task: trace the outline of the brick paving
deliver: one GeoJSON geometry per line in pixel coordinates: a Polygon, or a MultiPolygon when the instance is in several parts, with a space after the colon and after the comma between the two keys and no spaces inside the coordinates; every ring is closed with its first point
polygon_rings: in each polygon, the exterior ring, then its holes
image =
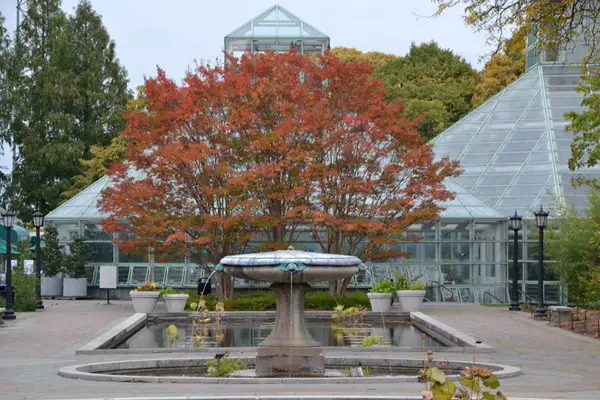
{"type": "MultiPolygon", "coordinates": [[[[69,365],[109,360],[163,357],[183,357],[187,355],[75,355],[75,350],[134,313],[130,302],[117,302],[109,306],[99,301],[46,301],[47,310],[19,315],[17,321],[8,321],[0,327],[0,399],[36,399],[205,395],[218,394],[225,395],[324,394],[405,395],[417,395],[422,387],[416,383],[364,385],[207,385],[91,382],[62,378],[57,375],[58,368],[69,365]]],[[[501,382],[503,390],[508,396],[579,399],[584,400],[600,400],[600,341],[576,335],[570,332],[551,327],[545,322],[531,320],[526,313],[517,313],[474,305],[448,306],[427,305],[423,311],[468,334],[477,337],[497,349],[497,353],[476,355],[478,360],[520,366],[525,374],[519,377],[506,379],[501,382]]],[[[457,360],[471,360],[472,355],[444,353],[442,357],[457,360]]],[[[394,357],[419,358],[417,353],[400,353],[392,350],[394,357]]],[[[380,353],[376,357],[386,357],[380,353]]]]}

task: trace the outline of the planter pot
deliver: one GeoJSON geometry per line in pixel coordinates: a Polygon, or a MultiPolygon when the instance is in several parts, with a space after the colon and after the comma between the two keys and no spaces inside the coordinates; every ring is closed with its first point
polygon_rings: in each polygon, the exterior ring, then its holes
{"type": "Polygon", "coordinates": [[[393,297],[391,293],[367,293],[368,297],[370,301],[372,311],[377,312],[388,312],[391,306],[392,302],[392,297],[393,297]]]}
{"type": "Polygon", "coordinates": [[[87,278],[64,278],[63,283],[63,296],[68,297],[87,297],[87,278]]]}
{"type": "Polygon", "coordinates": [[[162,296],[168,313],[180,313],[184,311],[187,300],[189,296],[188,294],[170,294],[162,296]]]}
{"type": "Polygon", "coordinates": [[[399,300],[400,307],[402,312],[414,312],[418,311],[421,307],[423,300],[425,296],[426,292],[425,290],[402,290],[396,292],[399,300]]]}
{"type": "Polygon", "coordinates": [[[63,295],[63,277],[41,277],[41,296],[55,297],[63,295]]]}
{"type": "Polygon", "coordinates": [[[153,311],[155,307],[159,297],[160,293],[159,291],[140,291],[136,292],[131,290],[129,293],[131,297],[133,303],[134,309],[136,313],[149,313],[153,311]]]}

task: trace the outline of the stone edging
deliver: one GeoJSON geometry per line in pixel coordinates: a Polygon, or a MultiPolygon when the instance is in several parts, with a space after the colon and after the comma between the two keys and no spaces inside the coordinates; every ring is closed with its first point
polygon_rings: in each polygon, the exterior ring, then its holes
{"type": "Polygon", "coordinates": [[[128,338],[144,326],[146,322],[147,314],[143,313],[136,313],[101,335],[89,342],[79,349],[76,350],[76,354],[98,354],[97,352],[111,347],[128,338]]]}
{"type": "MultiPolygon", "coordinates": [[[[67,378],[97,381],[120,382],[178,383],[231,384],[373,384],[408,382],[417,382],[418,376],[401,375],[385,377],[366,377],[356,378],[352,377],[318,378],[225,378],[188,376],[156,376],[134,375],[110,375],[101,372],[134,369],[146,369],[171,367],[176,368],[194,367],[204,362],[207,358],[178,358],[170,359],[125,360],[86,364],[64,367],[59,370],[58,375],[67,378]]],[[[366,366],[375,366],[384,367],[389,364],[393,366],[421,366],[422,360],[418,359],[373,359],[356,357],[328,358],[326,363],[340,366],[358,365],[359,362],[366,366]]],[[[503,379],[520,375],[522,371],[516,367],[498,364],[484,363],[477,364],[492,369],[499,379],[503,379]]],[[[461,369],[472,364],[462,361],[448,361],[449,364],[461,369]]],[[[447,379],[456,380],[457,376],[450,375],[447,379]]],[[[247,361],[254,360],[248,357],[247,361]]]]}
{"type": "Polygon", "coordinates": [[[476,339],[456,329],[420,312],[412,312],[410,315],[412,320],[416,323],[418,327],[426,333],[436,337],[440,336],[446,340],[461,346],[465,349],[465,352],[475,352],[479,353],[494,352],[494,348],[482,342],[480,343],[476,343],[476,339]]]}
{"type": "MultiPolygon", "coordinates": [[[[177,396],[159,397],[155,396],[149,397],[112,397],[77,399],[54,399],[57,400],[286,400],[291,399],[314,400],[362,400],[366,398],[374,400],[422,400],[422,396],[401,396],[381,395],[369,394],[368,396],[364,395],[321,395],[291,394],[289,395],[242,395],[202,396],[177,396]]],[[[511,397],[510,400],[554,400],[546,398],[519,398],[511,397]]]]}

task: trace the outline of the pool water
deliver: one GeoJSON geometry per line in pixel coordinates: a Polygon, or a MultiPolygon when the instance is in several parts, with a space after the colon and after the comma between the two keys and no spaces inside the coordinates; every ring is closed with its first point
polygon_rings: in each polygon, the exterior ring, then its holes
{"type": "MultiPolygon", "coordinates": [[[[272,322],[243,323],[223,323],[218,329],[214,324],[197,326],[195,335],[192,323],[174,323],[179,330],[179,339],[170,345],[170,339],[165,330],[169,323],[148,324],[125,341],[115,348],[122,349],[159,348],[226,347],[255,347],[268,336],[273,326],[272,322]]],[[[396,347],[444,347],[444,345],[428,335],[424,335],[423,344],[421,337],[422,332],[413,325],[408,323],[365,324],[349,326],[341,325],[335,325],[329,322],[306,322],[307,328],[314,339],[325,346],[346,347],[361,347],[363,339],[367,336],[378,336],[382,338],[380,345],[396,347]]]]}

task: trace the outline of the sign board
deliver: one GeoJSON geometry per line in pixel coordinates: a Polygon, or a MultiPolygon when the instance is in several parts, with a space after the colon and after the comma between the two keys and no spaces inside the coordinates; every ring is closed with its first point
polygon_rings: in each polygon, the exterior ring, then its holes
{"type": "Polygon", "coordinates": [[[16,268],[18,263],[18,260],[12,259],[11,260],[11,266],[12,268],[16,268]]]}
{"type": "Polygon", "coordinates": [[[33,275],[34,273],[34,260],[24,260],[24,273],[28,275],[33,275]]]}
{"type": "Polygon", "coordinates": [[[99,283],[99,288],[104,289],[117,289],[117,266],[100,266],[99,283]]]}

